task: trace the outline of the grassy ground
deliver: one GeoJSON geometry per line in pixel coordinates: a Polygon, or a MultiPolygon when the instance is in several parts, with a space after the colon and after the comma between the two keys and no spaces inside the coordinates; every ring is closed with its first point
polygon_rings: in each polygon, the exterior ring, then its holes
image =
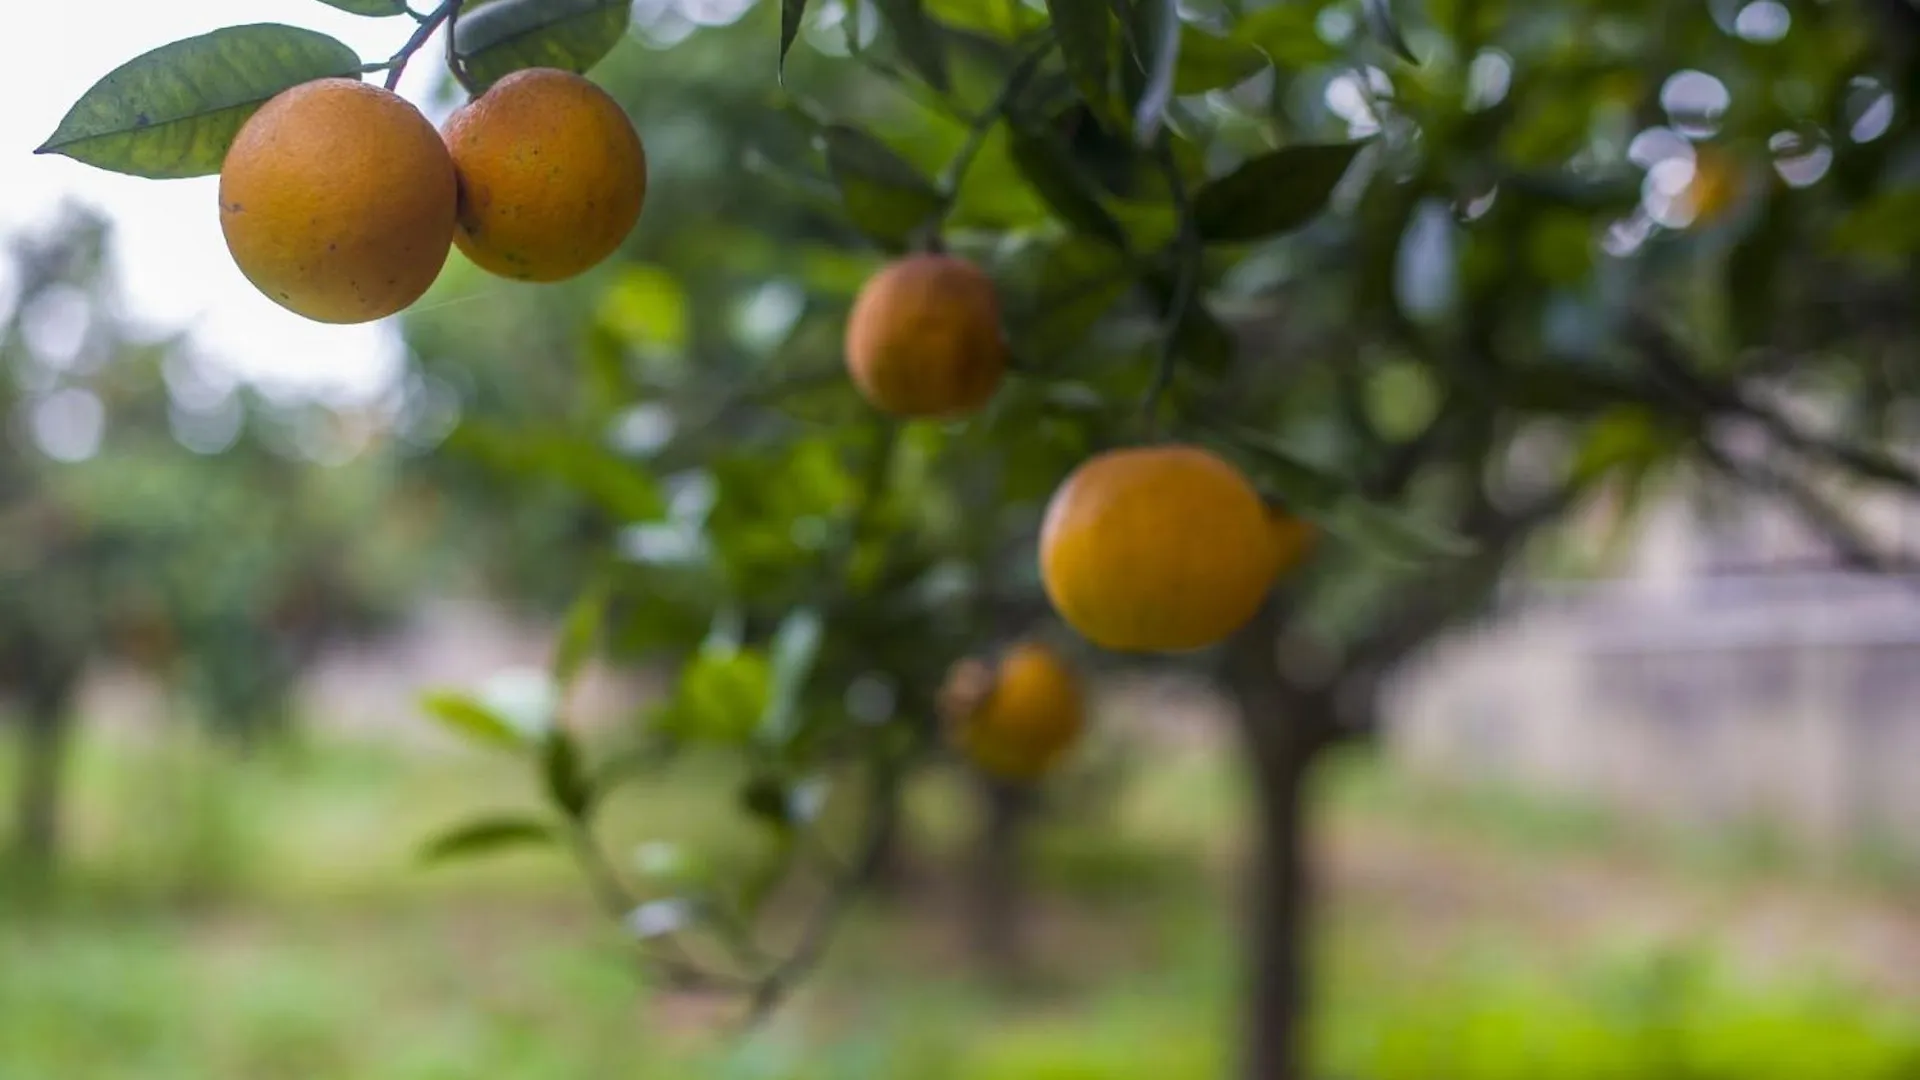
{"type": "MultiPolygon", "coordinates": [[[[966,834],[963,798],[939,784],[920,793],[914,881],[894,903],[867,908],[818,978],[774,1026],[747,1039],[731,1035],[723,1003],[644,989],[564,864],[536,853],[469,868],[423,871],[411,858],[420,837],[478,808],[511,808],[526,798],[517,770],[480,755],[325,742],[236,764],[202,749],[91,741],[78,768],[73,864],[52,910],[0,909],[0,1080],[465,1080],[637,1080],[694,1076],[738,1080],[1182,1080],[1223,1075],[1229,1058],[1237,938],[1230,917],[1240,795],[1230,772],[1202,748],[1168,752],[1099,813],[1034,837],[1036,975],[1015,992],[990,990],[959,934],[951,895],[953,846],[966,834]]],[[[1324,796],[1320,1052],[1327,1076],[1367,1080],[1920,1078],[1920,898],[1880,882],[1798,876],[1780,863],[1698,858],[1699,844],[1660,844],[1591,812],[1498,796],[1436,793],[1357,760],[1334,769],[1324,796]]],[[[698,770],[637,794],[620,812],[639,832],[727,850],[749,842],[733,824],[726,778],[698,770]]]]}

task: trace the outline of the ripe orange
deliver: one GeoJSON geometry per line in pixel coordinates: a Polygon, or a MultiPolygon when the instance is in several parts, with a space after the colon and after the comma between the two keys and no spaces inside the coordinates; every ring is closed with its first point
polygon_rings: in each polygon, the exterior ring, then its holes
{"type": "Polygon", "coordinates": [[[899,417],[951,417],[976,411],[990,400],[1003,378],[1007,362],[997,294],[992,280],[974,264],[954,256],[920,253],[894,261],[864,284],[850,312],[846,341],[846,360],[852,379],[864,397],[878,409],[899,417]]]}
{"type": "Polygon", "coordinates": [[[991,775],[1015,782],[1031,783],[1049,772],[1073,745],[1084,726],[1085,706],[1079,678],[1055,651],[1039,642],[1017,643],[991,670],[982,661],[970,660],[956,664],[943,690],[942,705],[956,743],[971,761],[991,775]]]}
{"type": "Polygon", "coordinates": [[[620,246],[639,218],[647,189],[647,161],[642,143],[625,111],[603,89],[581,76],[556,69],[536,68],[511,73],[451,116],[443,132],[459,176],[460,194],[456,244],[475,264],[497,276],[548,283],[571,278],[602,262],[620,246]]]}
{"type": "Polygon", "coordinates": [[[1225,638],[1253,617],[1285,561],[1296,561],[1305,549],[1305,524],[1271,517],[1257,492],[1234,466],[1202,448],[1174,445],[1115,450],[1097,456],[1079,466],[1052,496],[1041,527],[1040,558],[1043,585],[1056,611],[1083,636],[1106,649],[1135,652],[1179,652],[1205,647],[1225,638]]]}
{"type": "Polygon", "coordinates": [[[1714,224],[1736,206],[1743,192],[1744,180],[1738,159],[1727,150],[1708,145],[1697,147],[1692,179],[1680,197],[1686,209],[1691,225],[1699,227],[1714,224]]]}
{"type": "Polygon", "coordinates": [[[295,86],[270,100],[244,124],[224,161],[219,186],[221,225],[229,248],[243,274],[270,299],[312,320],[331,323],[361,323],[396,313],[418,299],[435,280],[447,257],[453,233],[456,185],[452,161],[432,125],[405,99],[354,79],[330,78],[295,86]]]}

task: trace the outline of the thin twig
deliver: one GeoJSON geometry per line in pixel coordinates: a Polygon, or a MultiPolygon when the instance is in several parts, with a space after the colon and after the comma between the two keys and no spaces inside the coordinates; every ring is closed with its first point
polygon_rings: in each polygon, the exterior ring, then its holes
{"type": "Polygon", "coordinates": [[[406,67],[412,56],[420,50],[442,24],[455,17],[462,0],[442,0],[439,6],[423,19],[408,40],[390,60],[385,86],[388,91],[396,90],[406,67]]]}
{"type": "Polygon", "coordinates": [[[1920,562],[1906,555],[1882,550],[1863,528],[1803,479],[1770,465],[1738,461],[1713,443],[1702,441],[1702,454],[1711,466],[1735,482],[1770,494],[1789,504],[1801,519],[1825,539],[1843,566],[1862,572],[1884,575],[1907,584],[1920,586],[1912,577],[1920,572],[1920,562]]]}
{"type": "Polygon", "coordinates": [[[867,809],[863,838],[856,858],[850,861],[847,871],[836,876],[827,897],[814,910],[802,930],[798,942],[786,958],[762,976],[752,998],[746,1024],[750,1027],[761,1024],[820,960],[865,883],[863,869],[872,863],[886,839],[899,787],[894,764],[876,765],[871,802],[867,809]]]}
{"type": "Polygon", "coordinates": [[[462,88],[470,94],[475,92],[463,57],[459,55],[457,43],[458,20],[465,0],[453,0],[446,21],[445,61],[451,73],[462,88]]]}
{"type": "Polygon", "coordinates": [[[1175,286],[1164,313],[1165,328],[1156,372],[1142,401],[1142,416],[1151,428],[1155,423],[1161,399],[1173,381],[1178,360],[1179,332],[1197,291],[1201,250],[1193,223],[1189,196],[1168,136],[1163,135],[1158,145],[1157,159],[1166,177],[1180,228],[1173,245],[1178,264],[1175,269],[1175,286]]]}
{"type": "Polygon", "coordinates": [[[994,99],[970,124],[967,140],[947,169],[943,183],[951,207],[967,174],[995,124],[1006,114],[1014,99],[1024,91],[1052,46],[1052,38],[1048,37],[1032,48],[1017,62],[994,99]]]}

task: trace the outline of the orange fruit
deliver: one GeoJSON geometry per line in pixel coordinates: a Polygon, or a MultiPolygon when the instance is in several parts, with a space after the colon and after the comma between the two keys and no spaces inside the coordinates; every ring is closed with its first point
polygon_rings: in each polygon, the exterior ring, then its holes
{"type": "Polygon", "coordinates": [[[846,361],[854,383],[866,399],[881,411],[900,417],[952,417],[976,411],[992,398],[1008,365],[996,288],[986,273],[965,259],[941,254],[917,254],[893,261],[863,285],[851,310],[846,335],[846,361]]]}
{"type": "Polygon", "coordinates": [[[1043,519],[1040,546],[1041,573],[1046,593],[1060,616],[1090,641],[1114,651],[1180,653],[1217,643],[1246,623],[1260,607],[1284,561],[1297,561],[1305,550],[1305,524],[1271,516],[1257,492],[1234,466],[1208,451],[1188,445],[1129,448],[1100,454],[1079,466],[1053,494],[1043,519]]]}
{"type": "Polygon", "coordinates": [[[942,692],[942,706],[956,744],[982,770],[1003,780],[1031,783],[1049,772],[1075,743],[1084,725],[1085,699],[1077,675],[1055,651],[1039,642],[1015,644],[992,669],[977,659],[956,664],[942,692]]]}
{"type": "Polygon", "coordinates": [[[456,187],[453,163],[433,126],[407,100],[355,79],[329,78],[294,86],[271,99],[245,122],[225,158],[219,182],[220,218],[227,245],[243,274],[270,299],[303,316],[326,323],[359,323],[394,314],[417,300],[435,280],[447,257],[453,233],[456,187]]]}
{"type": "Polygon", "coordinates": [[[1743,192],[1744,180],[1738,159],[1731,152],[1712,146],[1701,146],[1696,149],[1694,174],[1680,197],[1688,211],[1689,223],[1696,226],[1710,225],[1721,218],[1737,204],[1743,192]]]}
{"type": "Polygon", "coordinates": [[[456,245],[478,266],[501,277],[548,283],[574,277],[603,261],[619,247],[639,219],[647,188],[647,163],[643,145],[627,114],[609,94],[583,76],[555,69],[535,68],[511,73],[450,116],[443,133],[459,177],[460,193],[456,245]]]}

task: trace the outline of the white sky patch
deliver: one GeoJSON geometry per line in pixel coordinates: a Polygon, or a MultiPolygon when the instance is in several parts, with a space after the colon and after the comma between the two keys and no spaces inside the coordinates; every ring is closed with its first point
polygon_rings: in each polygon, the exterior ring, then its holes
{"type": "MultiPolygon", "coordinates": [[[[388,57],[415,27],[408,18],[369,19],[350,16],[312,0],[196,0],[189,4],[157,4],[147,0],[104,0],[88,4],[21,4],[8,11],[8,34],[16,41],[49,43],[44,47],[16,49],[0,75],[0,188],[0,236],[43,227],[64,199],[94,207],[113,219],[116,271],[132,315],[158,329],[190,328],[198,350],[238,375],[288,394],[315,396],[342,403],[378,398],[401,368],[401,344],[392,322],[341,328],[314,323],[285,311],[262,296],[239,274],[225,248],[218,221],[216,178],[154,181],[108,173],[58,156],[29,154],[53,131],[71,103],[114,67],[162,44],[238,23],[281,22],[331,33],[372,61],[388,57]]],[[[429,44],[406,74],[401,91],[422,103],[437,79],[438,44],[429,44]]]]}

